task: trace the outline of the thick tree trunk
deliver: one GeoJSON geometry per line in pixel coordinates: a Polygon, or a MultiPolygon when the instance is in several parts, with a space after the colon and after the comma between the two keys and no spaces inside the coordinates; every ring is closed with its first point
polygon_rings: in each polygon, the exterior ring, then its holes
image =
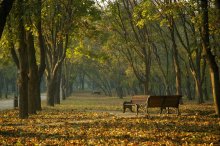
{"type": "Polygon", "coordinates": [[[0,20],[0,38],[1,38],[4,28],[4,27],[6,23],[7,17],[8,16],[14,2],[14,0],[3,0],[0,4],[0,17],[1,15],[0,20]]]}
{"type": "Polygon", "coordinates": [[[22,13],[23,7],[23,2],[24,1],[20,0],[18,2],[18,16],[21,18],[19,22],[18,23],[18,40],[19,44],[18,51],[19,64],[20,68],[19,75],[18,83],[20,96],[19,97],[19,117],[23,119],[24,118],[28,118],[28,62],[27,47],[25,43],[25,31],[23,21],[23,17],[22,13]]]}
{"type": "Polygon", "coordinates": [[[215,109],[216,113],[220,118],[220,91],[219,93],[220,87],[219,70],[217,63],[215,59],[215,56],[212,54],[209,41],[209,32],[208,15],[208,1],[206,0],[201,0],[202,16],[202,44],[203,50],[205,54],[207,61],[208,65],[209,63],[210,76],[212,87],[212,92],[214,100],[215,105],[215,109]]]}
{"type": "Polygon", "coordinates": [[[36,61],[35,53],[34,42],[34,38],[31,32],[28,32],[27,35],[27,39],[28,45],[27,43],[28,53],[29,71],[29,80],[28,85],[29,83],[28,90],[28,98],[29,96],[28,105],[28,110],[29,114],[36,114],[36,102],[38,94],[40,87],[38,83],[38,67],[36,61]]]}

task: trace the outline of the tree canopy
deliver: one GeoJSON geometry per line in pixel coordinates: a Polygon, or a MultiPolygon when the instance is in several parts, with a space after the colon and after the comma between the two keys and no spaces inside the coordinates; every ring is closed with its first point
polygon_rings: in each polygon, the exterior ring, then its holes
{"type": "MultiPolygon", "coordinates": [[[[220,32],[219,21],[219,1],[169,0],[162,1],[158,0],[151,0],[147,1],[141,0],[108,0],[102,1],[94,0],[25,0],[19,1],[7,0],[9,1],[1,0],[0,13],[1,17],[0,30],[1,37],[0,46],[0,59],[2,60],[0,70],[6,65],[11,65],[12,60],[15,62],[18,73],[17,77],[18,81],[20,100],[20,118],[27,118],[29,114],[34,114],[37,110],[41,110],[40,87],[42,80],[46,80],[47,96],[47,106],[53,106],[60,103],[62,93],[62,99],[66,99],[74,90],[99,90],[109,96],[117,96],[121,98],[129,95],[140,94],[160,95],[179,94],[183,95],[183,100],[197,100],[198,103],[206,102],[206,100],[213,100],[215,104],[215,112],[219,117],[220,111],[220,92],[219,69],[220,61],[219,36],[220,32]],[[10,54],[13,59],[7,59],[10,54]]],[[[15,78],[8,74],[5,78],[15,78]]]]}

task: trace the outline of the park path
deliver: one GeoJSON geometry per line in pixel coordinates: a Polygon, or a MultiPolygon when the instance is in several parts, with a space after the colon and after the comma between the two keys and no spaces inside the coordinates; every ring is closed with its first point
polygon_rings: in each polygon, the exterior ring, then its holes
{"type": "MultiPolygon", "coordinates": [[[[13,99],[6,99],[4,100],[0,100],[0,110],[14,109],[12,108],[14,108],[13,105],[14,107],[14,103],[13,99]]],[[[41,94],[41,100],[46,100],[46,94],[42,93],[44,94],[41,94]]]]}

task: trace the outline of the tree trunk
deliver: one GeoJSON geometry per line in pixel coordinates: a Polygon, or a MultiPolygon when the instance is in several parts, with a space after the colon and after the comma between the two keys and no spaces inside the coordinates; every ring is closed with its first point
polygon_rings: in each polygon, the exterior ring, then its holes
{"type": "Polygon", "coordinates": [[[65,100],[66,98],[66,94],[67,90],[65,86],[65,83],[62,82],[64,81],[63,78],[61,82],[62,96],[62,100],[65,100]]]}
{"type": "Polygon", "coordinates": [[[28,103],[28,110],[29,114],[36,114],[36,102],[38,94],[39,88],[40,90],[40,85],[38,83],[38,67],[36,61],[35,53],[34,42],[34,38],[31,32],[27,32],[27,42],[28,54],[29,70],[28,91],[28,98],[29,96],[28,103]]]}
{"type": "Polygon", "coordinates": [[[186,80],[186,86],[187,94],[187,98],[190,100],[192,100],[192,95],[191,90],[190,86],[191,88],[191,82],[190,84],[191,81],[190,80],[189,73],[187,73],[186,80]]]}
{"type": "Polygon", "coordinates": [[[67,95],[67,88],[68,86],[67,87],[69,80],[69,74],[67,73],[70,71],[67,71],[68,66],[67,68],[67,63],[65,59],[63,66],[63,68],[61,78],[61,82],[62,96],[62,100],[65,100],[67,95]]]}
{"type": "Polygon", "coordinates": [[[198,99],[198,103],[204,103],[203,97],[202,86],[201,82],[195,78],[194,77],[195,81],[195,86],[196,84],[195,88],[196,92],[196,96],[198,99]]]}
{"type": "Polygon", "coordinates": [[[207,62],[209,64],[210,76],[212,87],[212,92],[214,100],[215,105],[215,109],[216,113],[220,118],[220,93],[219,91],[220,87],[219,70],[217,63],[215,59],[215,56],[212,54],[209,41],[209,32],[208,15],[208,1],[206,0],[201,0],[202,16],[202,33],[201,35],[202,39],[202,43],[203,51],[204,51],[207,62]]]}
{"type": "Polygon", "coordinates": [[[66,81],[67,75],[66,66],[65,68],[66,64],[64,62],[64,68],[62,72],[61,80],[61,84],[62,96],[62,100],[65,100],[66,99],[67,91],[67,85],[66,87],[67,83],[67,79],[66,81]]]}
{"type": "Polygon", "coordinates": [[[14,0],[3,0],[0,4],[0,17],[1,15],[0,22],[0,39],[1,37],[4,29],[5,23],[6,25],[7,16],[8,16],[14,2],[14,0]]]}
{"type": "Polygon", "coordinates": [[[181,75],[179,62],[178,57],[178,53],[175,37],[174,22],[173,18],[171,16],[170,21],[170,30],[172,43],[173,57],[174,68],[176,76],[176,94],[178,95],[182,95],[181,86],[181,75]]]}
{"type": "Polygon", "coordinates": [[[18,82],[20,96],[19,97],[19,117],[23,119],[26,118],[28,118],[28,62],[27,47],[25,43],[25,31],[23,21],[23,2],[24,1],[20,0],[18,2],[18,14],[19,18],[21,18],[19,22],[18,23],[18,40],[19,44],[18,51],[19,64],[20,68],[18,82]]]}
{"type": "Polygon", "coordinates": [[[56,87],[55,94],[55,104],[60,104],[60,91],[61,77],[61,73],[62,69],[61,66],[58,70],[57,74],[55,78],[56,81],[55,82],[56,86],[55,84],[56,87]]]}
{"type": "Polygon", "coordinates": [[[117,96],[120,98],[123,98],[124,94],[122,86],[118,86],[116,89],[117,96]]]}
{"type": "Polygon", "coordinates": [[[205,100],[208,101],[209,99],[209,95],[207,89],[207,77],[205,75],[204,80],[203,93],[205,97],[205,100]]]}
{"type": "MultiPolygon", "coordinates": [[[[0,84],[0,98],[2,98],[2,94],[3,86],[4,85],[0,84]]],[[[0,80],[1,84],[3,81],[3,77],[0,71],[0,80]]]]}
{"type": "Polygon", "coordinates": [[[38,110],[42,110],[41,105],[41,99],[40,86],[43,75],[46,67],[45,60],[45,44],[43,38],[42,32],[41,19],[41,13],[42,1],[40,0],[38,0],[38,17],[39,15],[38,19],[37,24],[38,38],[40,50],[40,64],[38,72],[38,84],[39,88],[36,90],[38,90],[37,92],[38,96],[37,94],[36,105],[36,109],[38,110]]]}
{"type": "Polygon", "coordinates": [[[81,90],[84,90],[85,86],[84,88],[85,80],[85,76],[84,69],[83,66],[80,72],[80,76],[79,77],[81,90]]]}
{"type": "Polygon", "coordinates": [[[4,82],[5,90],[5,97],[7,100],[8,96],[8,85],[9,87],[8,82],[9,82],[5,77],[4,80],[5,84],[4,82]]]}
{"type": "Polygon", "coordinates": [[[54,98],[55,94],[56,86],[54,82],[54,77],[52,78],[48,78],[47,81],[47,105],[50,106],[54,106],[54,103],[55,99],[54,98]]]}
{"type": "Polygon", "coordinates": [[[218,11],[218,17],[220,17],[220,1],[219,0],[215,0],[215,6],[218,11]]]}

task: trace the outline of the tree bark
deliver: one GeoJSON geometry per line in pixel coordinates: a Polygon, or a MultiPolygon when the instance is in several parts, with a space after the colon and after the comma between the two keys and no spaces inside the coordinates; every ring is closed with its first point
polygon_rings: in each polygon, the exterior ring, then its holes
{"type": "Polygon", "coordinates": [[[18,49],[19,66],[20,66],[18,82],[20,96],[19,97],[19,117],[23,119],[26,118],[28,118],[28,62],[27,47],[25,41],[25,31],[23,21],[23,0],[19,0],[18,3],[18,16],[21,18],[19,22],[18,23],[18,40],[19,44],[18,49]]]}
{"type": "Polygon", "coordinates": [[[38,88],[40,89],[40,87],[38,83],[38,69],[36,61],[35,53],[34,42],[34,38],[31,32],[27,32],[27,43],[28,53],[29,71],[28,89],[28,106],[28,110],[29,114],[36,114],[36,102],[38,94],[37,92],[39,91],[38,88]]]}
{"type": "Polygon", "coordinates": [[[215,6],[216,8],[219,12],[218,11],[219,14],[218,14],[220,18],[220,2],[219,0],[215,0],[215,6]]]}
{"type": "Polygon", "coordinates": [[[3,0],[0,5],[0,17],[1,15],[0,22],[0,39],[1,37],[4,29],[5,23],[6,25],[7,16],[8,16],[14,2],[14,0],[3,0]]]}
{"type": "Polygon", "coordinates": [[[56,86],[54,82],[56,80],[48,78],[47,79],[47,105],[50,106],[54,106],[54,98],[55,94],[56,86]]]}
{"type": "Polygon", "coordinates": [[[201,10],[202,16],[202,26],[201,30],[202,34],[201,33],[202,41],[202,45],[205,56],[208,64],[209,64],[210,76],[212,87],[212,92],[214,100],[215,106],[215,111],[219,118],[220,116],[220,93],[219,91],[220,87],[219,70],[217,63],[215,59],[215,56],[212,54],[209,39],[209,31],[208,14],[208,1],[206,0],[201,0],[201,4],[202,12],[201,10]]]}
{"type": "MultiPolygon", "coordinates": [[[[190,100],[192,100],[191,85],[190,81],[191,83],[190,79],[189,72],[187,71],[186,80],[186,86],[187,94],[187,98],[190,100]]],[[[187,70],[187,67],[186,69],[187,70]]]]}
{"type": "Polygon", "coordinates": [[[62,65],[58,70],[57,74],[55,78],[55,85],[56,83],[55,87],[56,85],[55,96],[55,104],[60,104],[60,89],[61,81],[61,77],[62,65]]]}
{"type": "MultiPolygon", "coordinates": [[[[188,59],[191,72],[195,82],[196,96],[198,99],[198,103],[202,103],[204,102],[202,88],[202,83],[201,63],[202,57],[201,59],[202,49],[199,48],[201,47],[197,47],[195,50],[195,61],[193,60],[189,37],[187,29],[186,22],[185,14],[182,14],[181,18],[183,26],[184,33],[186,41],[185,42],[187,43],[184,43],[184,41],[179,32],[175,24],[177,35],[183,47],[186,51],[188,55],[188,59]]],[[[193,37],[193,43],[200,46],[200,43],[199,45],[197,40],[196,33],[196,32],[194,24],[191,24],[191,28],[193,37]]],[[[196,16],[194,15],[196,14],[192,13],[193,16],[196,16]]],[[[203,67],[205,70],[205,65],[203,67]]]]}
{"type": "Polygon", "coordinates": [[[178,95],[182,95],[182,94],[181,87],[182,89],[181,82],[181,75],[179,62],[178,57],[178,53],[175,37],[174,22],[173,18],[170,18],[170,29],[172,44],[173,58],[174,68],[176,76],[176,94],[178,95]]]}
{"type": "Polygon", "coordinates": [[[42,110],[41,103],[41,99],[40,86],[41,82],[46,66],[45,59],[46,55],[45,50],[45,43],[43,37],[42,31],[41,14],[42,0],[38,0],[38,11],[37,26],[36,24],[38,33],[38,39],[40,50],[40,65],[38,71],[38,84],[39,88],[36,90],[38,90],[37,92],[38,96],[37,94],[36,105],[36,109],[38,110],[42,110]]]}

